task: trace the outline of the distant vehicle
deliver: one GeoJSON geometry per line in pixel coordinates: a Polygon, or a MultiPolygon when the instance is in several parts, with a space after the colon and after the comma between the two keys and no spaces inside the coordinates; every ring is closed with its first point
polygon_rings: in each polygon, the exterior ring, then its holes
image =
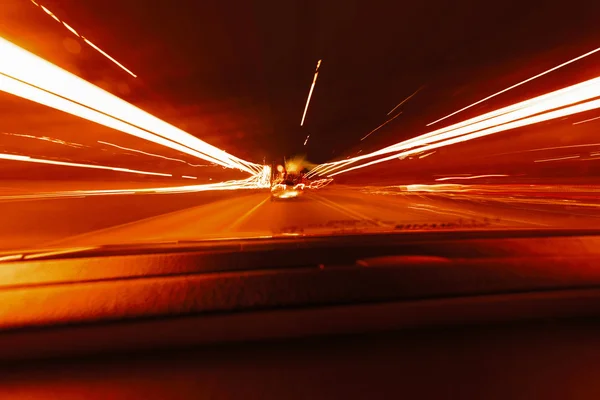
{"type": "Polygon", "coordinates": [[[291,174],[286,174],[285,178],[274,182],[271,188],[271,201],[279,199],[287,199],[296,198],[302,195],[304,191],[305,185],[302,181],[301,177],[291,174]]]}

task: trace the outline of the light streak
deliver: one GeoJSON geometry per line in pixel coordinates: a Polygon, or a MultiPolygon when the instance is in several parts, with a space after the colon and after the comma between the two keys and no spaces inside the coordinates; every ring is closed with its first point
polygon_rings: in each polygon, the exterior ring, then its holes
{"type": "Polygon", "coordinates": [[[74,34],[79,37],[81,37],[77,31],[65,22],[64,21],[62,22],[65,27],[74,34]]]}
{"type": "MultiPolygon", "coordinates": [[[[513,129],[570,115],[595,109],[600,108],[600,100],[594,100],[565,108],[532,117],[527,118],[466,135],[441,142],[400,153],[401,156],[404,156],[428,150],[462,142],[490,135],[496,133],[513,129]]],[[[341,173],[372,165],[386,161],[396,159],[399,155],[396,154],[390,157],[387,157],[357,166],[348,168],[339,172],[328,175],[329,178],[341,173]]]]}
{"type": "Polygon", "coordinates": [[[579,158],[579,155],[574,155],[576,156],[570,156],[555,158],[547,159],[535,160],[534,162],[538,163],[545,162],[557,161],[564,160],[579,158]]]}
{"type": "Polygon", "coordinates": [[[314,76],[309,92],[309,93],[305,107],[302,118],[300,126],[303,126],[307,112],[311,98],[314,89],[318,76],[319,69],[322,60],[319,60],[317,64],[316,70],[314,76]]]}
{"type": "Polygon", "coordinates": [[[290,190],[292,191],[286,191],[276,196],[279,198],[294,198],[298,196],[299,194],[299,192],[295,190],[290,190]]]}
{"type": "Polygon", "coordinates": [[[427,157],[435,153],[435,151],[432,152],[428,153],[427,153],[420,156],[419,155],[419,159],[422,159],[427,157]]]}
{"type": "Polygon", "coordinates": [[[48,137],[44,136],[39,137],[33,135],[21,134],[5,132],[1,132],[2,134],[7,135],[18,137],[34,139],[44,141],[76,148],[80,148],[89,147],[78,143],[68,142],[58,139],[48,137]]]}
{"type": "Polygon", "coordinates": [[[573,125],[576,125],[592,121],[600,119],[600,115],[599,117],[595,117],[595,118],[588,119],[581,121],[573,123],[573,125]]]}
{"type": "Polygon", "coordinates": [[[310,136],[310,134],[308,134],[304,142],[304,146],[306,146],[310,136]]]}
{"type": "Polygon", "coordinates": [[[83,41],[103,55],[111,61],[129,74],[135,78],[138,78],[136,77],[138,76],[128,69],[115,59],[109,55],[85,37],[82,37],[83,41]]]}
{"type": "Polygon", "coordinates": [[[448,118],[479,104],[490,99],[538,78],[572,63],[582,59],[595,53],[600,51],[600,47],[570,60],[536,75],[511,86],[491,95],[472,104],[450,114],[444,117],[430,123],[426,126],[430,126],[448,118]]]}
{"type": "Polygon", "coordinates": [[[366,135],[362,138],[360,139],[361,141],[365,139],[373,133],[380,129],[396,118],[403,113],[401,112],[399,113],[393,117],[387,120],[376,128],[371,131],[366,135]]]}
{"type": "Polygon", "coordinates": [[[226,182],[184,186],[166,187],[119,189],[85,190],[47,192],[27,194],[19,194],[0,196],[0,200],[48,199],[96,196],[129,195],[150,194],[173,194],[228,190],[257,189],[264,189],[264,187],[258,185],[258,182],[255,177],[253,177],[243,180],[226,181],[226,182]]]}
{"type": "Polygon", "coordinates": [[[333,179],[327,178],[323,178],[325,179],[321,179],[310,182],[308,188],[311,189],[319,189],[326,186],[332,182],[333,182],[333,179]]]}
{"type": "Polygon", "coordinates": [[[0,90],[43,104],[144,139],[228,168],[235,168],[253,174],[260,172],[261,166],[235,157],[167,123],[121,99],[32,54],[5,40],[0,38],[0,90]]]}
{"type": "Polygon", "coordinates": [[[463,180],[478,179],[482,178],[499,177],[506,177],[510,175],[500,174],[489,174],[487,175],[463,176],[446,177],[442,178],[434,179],[437,181],[458,180],[463,180]]]}
{"type": "Polygon", "coordinates": [[[255,175],[257,181],[256,185],[260,188],[266,188],[270,187],[271,183],[272,170],[271,166],[267,165],[263,165],[262,168],[261,172],[255,175]]]}
{"type": "Polygon", "coordinates": [[[42,5],[40,6],[43,11],[50,16],[55,20],[60,23],[61,23],[60,19],[55,15],[48,9],[44,6],[42,5]]]}
{"type": "Polygon", "coordinates": [[[171,174],[160,173],[130,169],[91,164],[74,163],[35,158],[27,156],[8,154],[0,153],[0,160],[18,161],[42,164],[47,164],[51,165],[75,167],[92,169],[109,170],[113,171],[147,175],[171,177],[171,174]]]}
{"type": "Polygon", "coordinates": [[[548,147],[542,148],[530,149],[518,151],[501,153],[493,154],[490,156],[509,155],[514,154],[518,154],[530,152],[534,152],[550,150],[554,150],[572,148],[587,147],[596,146],[600,146],[600,143],[594,143],[590,144],[570,145],[560,146],[548,147]]]}
{"type": "Polygon", "coordinates": [[[189,176],[183,175],[182,178],[189,179],[197,179],[197,177],[193,176],[189,176]]]}
{"type": "MultiPolygon", "coordinates": [[[[171,148],[205,159],[212,161],[212,159],[204,157],[198,153],[188,148],[153,134],[94,110],[80,105],[76,103],[23,83],[0,73],[0,90],[16,95],[59,110],[69,113],[100,124],[171,148]]],[[[223,166],[228,166],[222,162],[214,161],[223,166]]]]}
{"type": "Polygon", "coordinates": [[[391,110],[386,114],[389,115],[392,113],[399,107],[410,99],[418,93],[423,87],[421,87],[418,89],[413,93],[402,101],[391,110]]]}
{"type": "Polygon", "coordinates": [[[168,157],[135,149],[130,148],[121,146],[107,142],[98,140],[97,142],[103,144],[114,147],[124,150],[138,153],[150,156],[164,159],[183,163],[193,167],[206,167],[209,165],[196,164],[192,164],[180,159],[168,157]]]}
{"type": "Polygon", "coordinates": [[[65,22],[61,20],[45,6],[39,4],[34,1],[32,1],[33,4],[41,8],[44,12],[50,16],[55,20],[62,25],[72,33],[81,39],[90,46],[119,67],[126,72],[135,78],[138,76],[131,71],[122,64],[108,54],[90,41],[86,38],[81,35],[73,28],[65,22]]]}
{"type": "Polygon", "coordinates": [[[562,112],[543,114],[545,112],[581,102],[600,96],[600,78],[596,78],[499,109],[445,128],[439,129],[365,155],[357,156],[348,160],[339,161],[323,164],[310,172],[322,175],[338,170],[347,171],[408,155],[440,147],[439,143],[447,145],[483,136],[492,132],[497,132],[547,120],[551,118],[556,118],[596,108],[595,106],[589,107],[594,102],[588,103],[582,107],[570,107],[567,113],[562,112]],[[369,158],[395,152],[399,154],[363,164],[357,167],[342,169],[353,163],[369,158]],[[478,131],[486,133],[482,135],[472,135],[478,131]],[[450,140],[461,136],[465,136],[459,140],[450,140]],[[541,119],[538,114],[547,115],[541,119]],[[406,151],[413,148],[417,150],[406,151]],[[439,144],[432,145],[435,141],[439,144]]]}
{"type": "Polygon", "coordinates": [[[269,180],[264,177],[270,177],[270,166],[263,166],[262,172],[243,180],[234,180],[222,182],[196,185],[177,186],[145,188],[115,189],[87,190],[64,191],[48,192],[25,194],[16,194],[0,196],[0,200],[48,199],[68,197],[103,196],[118,195],[153,194],[163,194],[190,193],[207,191],[228,190],[255,189],[264,189],[269,188],[270,184],[269,180]]]}
{"type": "MultiPolygon", "coordinates": [[[[414,147],[439,140],[486,128],[547,110],[552,108],[556,108],[595,97],[600,95],[599,85],[600,77],[543,95],[490,112],[450,126],[433,131],[368,154],[352,158],[349,162],[353,163],[368,158],[414,147]]],[[[335,162],[326,168],[329,172],[339,169],[347,164],[337,165],[341,162],[335,162]]],[[[326,172],[322,169],[321,173],[326,172]]]]}

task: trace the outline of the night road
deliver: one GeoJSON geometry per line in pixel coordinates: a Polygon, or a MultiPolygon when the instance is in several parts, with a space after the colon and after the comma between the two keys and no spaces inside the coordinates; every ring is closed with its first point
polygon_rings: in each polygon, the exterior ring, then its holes
{"type": "Polygon", "coordinates": [[[597,195],[591,188],[582,193],[572,193],[569,200],[546,188],[533,191],[527,187],[496,188],[492,192],[489,187],[473,189],[474,193],[461,192],[459,188],[417,187],[397,189],[337,187],[333,186],[314,191],[306,191],[303,196],[293,199],[271,201],[270,192],[263,190],[177,194],[123,194],[104,196],[86,196],[55,199],[34,198],[21,200],[5,196],[0,201],[4,212],[0,220],[0,240],[3,251],[38,248],[90,246],[102,244],[131,244],[223,238],[360,233],[436,231],[485,229],[535,229],[568,227],[583,228],[600,221],[600,207],[592,201],[597,195]],[[511,198],[501,191],[512,192],[511,198]]]}
{"type": "Polygon", "coordinates": [[[4,253],[38,251],[59,252],[76,247],[235,239],[327,237],[401,232],[459,234],[465,231],[507,231],[590,230],[600,228],[600,41],[597,28],[598,3],[574,7],[506,1],[493,7],[476,1],[372,4],[359,0],[238,2],[234,8],[221,2],[158,2],[151,7],[140,7],[140,1],[4,0],[0,28],[0,248],[4,253]]]}

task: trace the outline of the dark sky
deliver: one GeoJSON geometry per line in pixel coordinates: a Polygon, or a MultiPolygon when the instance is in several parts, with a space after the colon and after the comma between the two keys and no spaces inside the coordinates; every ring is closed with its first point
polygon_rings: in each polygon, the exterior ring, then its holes
{"type": "MultiPolygon", "coordinates": [[[[365,142],[365,150],[424,133],[424,124],[486,95],[600,45],[598,22],[600,2],[506,1],[344,1],[281,0],[277,1],[177,0],[173,1],[111,0],[39,0],[140,76],[136,81],[102,58],[92,55],[78,61],[77,67],[84,78],[92,81],[107,80],[106,75],[128,83],[130,89],[118,95],[186,129],[191,133],[236,155],[256,161],[306,152],[312,162],[322,162],[360,147],[360,138],[384,121],[387,113],[401,100],[423,85],[424,89],[402,109],[403,115],[365,142]],[[323,62],[305,126],[299,125],[317,59],[323,62]],[[312,135],[307,147],[302,146],[308,132],[312,135]]],[[[42,14],[46,25],[55,22],[42,14]]]]}

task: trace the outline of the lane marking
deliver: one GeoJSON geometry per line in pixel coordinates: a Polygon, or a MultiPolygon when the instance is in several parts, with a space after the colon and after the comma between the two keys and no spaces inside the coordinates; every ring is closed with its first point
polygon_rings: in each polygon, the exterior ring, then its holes
{"type": "MultiPolygon", "coordinates": [[[[112,225],[102,228],[64,237],[43,243],[40,247],[53,247],[71,243],[83,239],[109,233],[112,231],[119,231],[133,227],[137,225],[150,223],[167,218],[171,218],[188,213],[193,210],[209,207],[218,210],[225,206],[229,205],[230,201],[238,199],[222,199],[208,202],[208,203],[201,204],[154,215],[119,224],[112,225]]],[[[253,194],[247,194],[251,196],[253,194]]]]}
{"type": "Polygon", "coordinates": [[[375,225],[382,227],[391,228],[395,226],[386,224],[379,221],[371,218],[361,213],[357,212],[339,204],[324,198],[314,193],[310,196],[315,198],[315,200],[329,207],[350,217],[354,219],[363,220],[370,222],[375,225]]]}
{"type": "Polygon", "coordinates": [[[244,214],[235,221],[228,227],[222,230],[226,232],[230,231],[236,228],[254,213],[256,210],[270,199],[270,196],[267,196],[267,197],[244,214]]]}

